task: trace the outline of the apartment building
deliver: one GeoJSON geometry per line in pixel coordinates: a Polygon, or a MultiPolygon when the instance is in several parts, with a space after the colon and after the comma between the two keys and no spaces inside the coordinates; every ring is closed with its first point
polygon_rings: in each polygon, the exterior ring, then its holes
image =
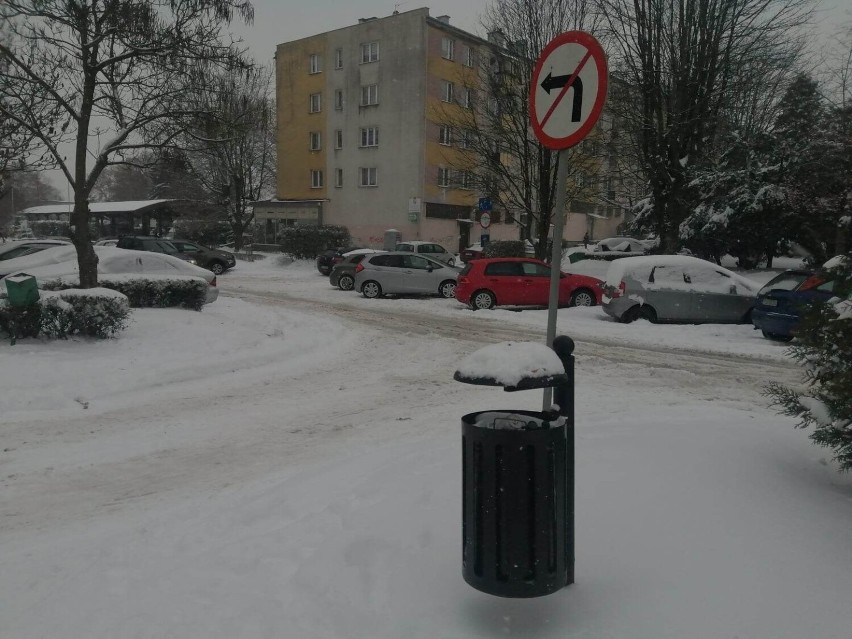
{"type": "MultiPolygon", "coordinates": [[[[435,241],[457,251],[480,239],[478,202],[484,194],[473,177],[478,167],[465,148],[463,136],[446,124],[455,110],[472,108],[480,63],[492,59],[501,42],[485,40],[452,26],[448,16],[431,17],[426,7],[379,18],[365,18],[351,26],[279,45],[276,51],[277,144],[278,166],[277,199],[255,204],[256,238],[270,242],[281,227],[306,223],[345,225],[358,245],[381,247],[386,230],[396,229],[402,238],[435,241]]],[[[492,223],[488,231],[491,239],[518,239],[520,230],[511,216],[498,209],[491,212],[492,223]]],[[[583,221],[573,232],[581,238],[586,229],[583,221]]],[[[569,217],[569,229],[579,225],[569,217]]]]}

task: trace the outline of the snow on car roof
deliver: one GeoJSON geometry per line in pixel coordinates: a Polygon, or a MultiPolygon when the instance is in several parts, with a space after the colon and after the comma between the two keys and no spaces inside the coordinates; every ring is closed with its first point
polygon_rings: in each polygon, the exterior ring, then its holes
{"type": "Polygon", "coordinates": [[[710,267],[719,272],[726,274],[738,283],[757,293],[761,285],[753,280],[742,276],[712,262],[695,257],[679,255],[656,255],[654,256],[647,256],[627,257],[615,260],[610,264],[606,277],[606,286],[618,287],[626,274],[649,273],[656,266],[706,267],[710,267]]]}

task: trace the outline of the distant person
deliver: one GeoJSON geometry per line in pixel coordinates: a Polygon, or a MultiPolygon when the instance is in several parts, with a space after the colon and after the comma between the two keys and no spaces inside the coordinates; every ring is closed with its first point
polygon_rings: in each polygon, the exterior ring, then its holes
{"type": "Polygon", "coordinates": [[[589,234],[590,233],[586,232],[583,238],[583,244],[584,248],[588,248],[589,240],[590,242],[589,234]]]}

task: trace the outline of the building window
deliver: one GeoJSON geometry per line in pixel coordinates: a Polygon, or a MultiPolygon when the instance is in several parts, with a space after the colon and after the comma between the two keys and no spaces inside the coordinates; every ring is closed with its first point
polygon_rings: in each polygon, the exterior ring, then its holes
{"type": "Polygon", "coordinates": [[[321,72],[321,57],[317,54],[310,55],[309,73],[314,74],[321,72]]]}
{"type": "Polygon", "coordinates": [[[310,174],[311,178],[311,188],[323,188],[323,172],[320,170],[311,170],[310,174]]]}
{"type": "Polygon", "coordinates": [[[473,104],[473,89],[468,87],[463,89],[462,96],[462,105],[466,108],[472,108],[473,104]]]}
{"type": "Polygon", "coordinates": [[[474,174],[470,171],[463,170],[458,172],[458,176],[457,177],[459,186],[464,189],[472,189],[474,186],[474,174]]]}
{"type": "Polygon", "coordinates": [[[310,151],[319,151],[321,148],[321,133],[317,131],[309,132],[310,151]]]}
{"type": "Polygon", "coordinates": [[[361,43],[361,63],[369,63],[378,61],[379,57],[379,42],[361,43]]]}
{"type": "Polygon", "coordinates": [[[442,54],[441,54],[444,59],[453,60],[454,58],[454,42],[451,38],[443,37],[441,45],[442,47],[442,54]]]}
{"type": "Polygon", "coordinates": [[[335,171],[335,187],[340,189],[343,185],[343,169],[338,167],[335,171]]]}
{"type": "Polygon", "coordinates": [[[377,105],[378,103],[378,85],[372,85],[361,86],[361,106],[377,105]]]}
{"type": "Polygon", "coordinates": [[[438,172],[438,185],[445,188],[449,187],[450,183],[450,170],[445,167],[439,167],[438,172]]]}
{"type": "Polygon", "coordinates": [[[360,147],[378,147],[378,127],[366,127],[360,129],[361,139],[360,147]]]}
{"type": "Polygon", "coordinates": [[[465,46],[463,52],[463,65],[467,67],[473,67],[475,64],[475,51],[473,47],[465,46]]]}
{"type": "Polygon", "coordinates": [[[360,187],[373,187],[377,186],[377,167],[362,167],[360,170],[360,187]]]}
{"type": "Polygon", "coordinates": [[[310,102],[309,113],[317,113],[321,112],[321,93],[310,94],[310,102]]]}
{"type": "Polygon", "coordinates": [[[335,69],[343,69],[343,49],[338,47],[335,51],[335,69]]]}
{"type": "Polygon", "coordinates": [[[334,105],[335,110],[342,110],[344,102],[344,95],[343,90],[337,89],[339,90],[335,90],[334,99],[334,105]]]}
{"type": "Polygon", "coordinates": [[[462,131],[460,135],[459,146],[464,149],[467,149],[471,148],[472,140],[472,133],[467,130],[462,131]]]}
{"type": "Polygon", "coordinates": [[[335,149],[343,149],[343,132],[340,128],[335,131],[335,149]]]}
{"type": "Polygon", "coordinates": [[[450,127],[445,125],[441,125],[439,132],[439,143],[443,145],[451,145],[452,141],[451,131],[450,127]]]}
{"type": "Polygon", "coordinates": [[[454,87],[453,83],[442,79],[441,84],[441,100],[445,102],[452,102],[454,94],[454,87]]]}

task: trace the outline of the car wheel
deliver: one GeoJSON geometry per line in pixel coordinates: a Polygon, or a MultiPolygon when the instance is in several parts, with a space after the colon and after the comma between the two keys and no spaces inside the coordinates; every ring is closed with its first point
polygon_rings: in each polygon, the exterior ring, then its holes
{"type": "Polygon", "coordinates": [[[577,289],[572,295],[568,306],[594,306],[596,302],[594,295],[589,289],[577,289]]]}
{"type": "Polygon", "coordinates": [[[639,319],[639,312],[640,306],[636,305],[630,308],[621,315],[620,321],[623,323],[631,323],[639,319]]]}
{"type": "Polygon", "coordinates": [[[456,282],[451,280],[448,280],[441,283],[439,287],[439,293],[445,298],[455,298],[456,282]]]}
{"type": "Polygon", "coordinates": [[[487,290],[480,290],[471,295],[470,304],[473,310],[485,310],[494,308],[496,305],[496,299],[493,293],[487,290]]]}
{"type": "Polygon", "coordinates": [[[657,315],[654,309],[646,304],[639,307],[638,316],[641,319],[646,319],[652,323],[656,323],[657,319],[657,315]]]}
{"type": "Polygon", "coordinates": [[[350,275],[342,275],[339,279],[338,286],[341,290],[348,291],[352,290],[354,286],[354,278],[350,275]]]}
{"type": "Polygon", "coordinates": [[[762,331],[763,336],[768,339],[775,341],[784,342],[788,342],[792,341],[793,337],[791,336],[777,334],[765,331],[762,331]]]}
{"type": "Polygon", "coordinates": [[[362,286],[361,291],[364,297],[372,299],[378,298],[382,295],[382,291],[381,287],[377,282],[373,281],[366,281],[362,286]]]}
{"type": "Polygon", "coordinates": [[[220,262],[212,262],[209,266],[209,270],[213,272],[216,275],[221,275],[226,270],[224,265],[220,262]]]}

